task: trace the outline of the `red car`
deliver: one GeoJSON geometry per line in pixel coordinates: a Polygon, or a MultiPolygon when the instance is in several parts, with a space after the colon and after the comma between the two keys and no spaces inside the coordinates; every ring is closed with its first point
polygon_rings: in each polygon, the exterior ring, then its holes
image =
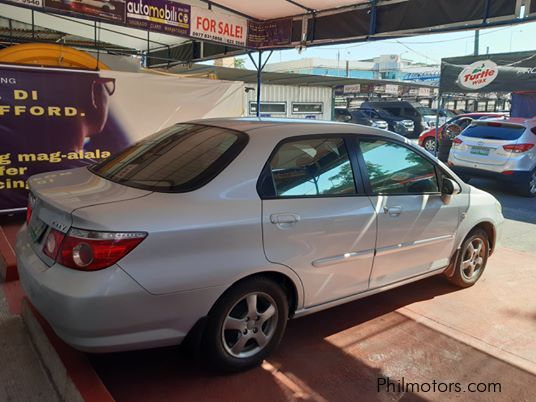
{"type": "MultiPolygon", "coordinates": [[[[477,112],[473,113],[460,114],[446,122],[446,123],[439,127],[438,132],[440,138],[443,130],[446,126],[453,124],[459,126],[462,130],[466,127],[474,120],[485,118],[493,118],[502,117],[506,115],[504,113],[488,112],[477,112]]],[[[423,147],[430,152],[434,153],[436,146],[436,142],[435,138],[436,132],[435,128],[433,128],[420,134],[418,141],[418,144],[423,147]]]]}

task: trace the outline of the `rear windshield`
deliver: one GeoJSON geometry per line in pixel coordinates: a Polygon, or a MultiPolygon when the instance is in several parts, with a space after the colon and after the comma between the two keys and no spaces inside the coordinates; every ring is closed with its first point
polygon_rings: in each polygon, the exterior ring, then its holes
{"type": "Polygon", "coordinates": [[[510,141],[517,140],[523,133],[525,129],[523,126],[501,126],[475,125],[471,125],[463,131],[463,136],[473,138],[491,139],[500,140],[510,141]]]}
{"type": "Polygon", "coordinates": [[[422,115],[436,115],[436,114],[431,108],[422,106],[416,106],[415,109],[422,115]]]}
{"type": "Polygon", "coordinates": [[[247,143],[248,138],[245,134],[221,128],[194,124],[177,124],[161,131],[139,142],[108,159],[89,168],[92,172],[104,178],[127,186],[159,192],[183,192],[195,190],[210,181],[216,176],[237,156],[247,143]]]}
{"type": "Polygon", "coordinates": [[[356,118],[368,118],[366,114],[363,112],[359,110],[354,110],[350,111],[351,115],[356,118]]]}

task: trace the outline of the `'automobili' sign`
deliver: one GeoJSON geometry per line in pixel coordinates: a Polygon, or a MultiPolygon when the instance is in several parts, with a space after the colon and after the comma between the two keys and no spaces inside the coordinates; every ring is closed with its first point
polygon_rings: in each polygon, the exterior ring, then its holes
{"type": "Polygon", "coordinates": [[[162,0],[127,0],[126,7],[126,24],[130,26],[147,29],[153,31],[171,34],[188,36],[190,32],[190,6],[172,1],[162,0]]]}

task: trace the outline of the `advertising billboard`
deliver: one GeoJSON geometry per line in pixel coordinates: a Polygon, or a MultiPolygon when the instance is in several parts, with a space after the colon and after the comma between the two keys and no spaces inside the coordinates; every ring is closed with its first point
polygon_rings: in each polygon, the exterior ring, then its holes
{"type": "Polygon", "coordinates": [[[440,89],[442,93],[511,92],[518,91],[536,91],[536,52],[516,52],[514,53],[492,54],[477,56],[470,56],[442,59],[441,68],[440,89]]]}
{"type": "Polygon", "coordinates": [[[107,71],[87,72],[57,69],[43,69],[6,66],[0,66],[0,211],[12,210],[25,207],[27,198],[27,180],[30,175],[50,171],[86,166],[103,159],[123,149],[146,136],[175,123],[199,118],[239,116],[243,113],[244,83],[107,71]]]}

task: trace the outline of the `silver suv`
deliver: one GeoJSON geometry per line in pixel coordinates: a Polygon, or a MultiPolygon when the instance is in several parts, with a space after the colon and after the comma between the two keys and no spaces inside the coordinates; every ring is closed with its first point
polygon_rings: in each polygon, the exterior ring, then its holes
{"type": "Polygon", "coordinates": [[[188,336],[199,339],[210,361],[221,370],[236,371],[256,366],[278,346],[289,318],[296,318],[440,273],[462,288],[473,285],[483,273],[488,257],[495,248],[503,219],[500,205],[493,196],[464,184],[450,169],[399,135],[369,127],[340,123],[247,119],[217,119],[180,124],[167,128],[93,167],[42,174],[31,178],[28,222],[19,233],[17,244],[18,267],[22,285],[31,301],[62,339],[80,350],[106,352],[180,344],[188,336]]]}
{"type": "Polygon", "coordinates": [[[476,120],[454,139],[448,161],[449,165],[465,180],[475,177],[489,177],[513,184],[524,196],[531,197],[536,197],[536,119],[514,118],[483,120],[476,120]]]}

